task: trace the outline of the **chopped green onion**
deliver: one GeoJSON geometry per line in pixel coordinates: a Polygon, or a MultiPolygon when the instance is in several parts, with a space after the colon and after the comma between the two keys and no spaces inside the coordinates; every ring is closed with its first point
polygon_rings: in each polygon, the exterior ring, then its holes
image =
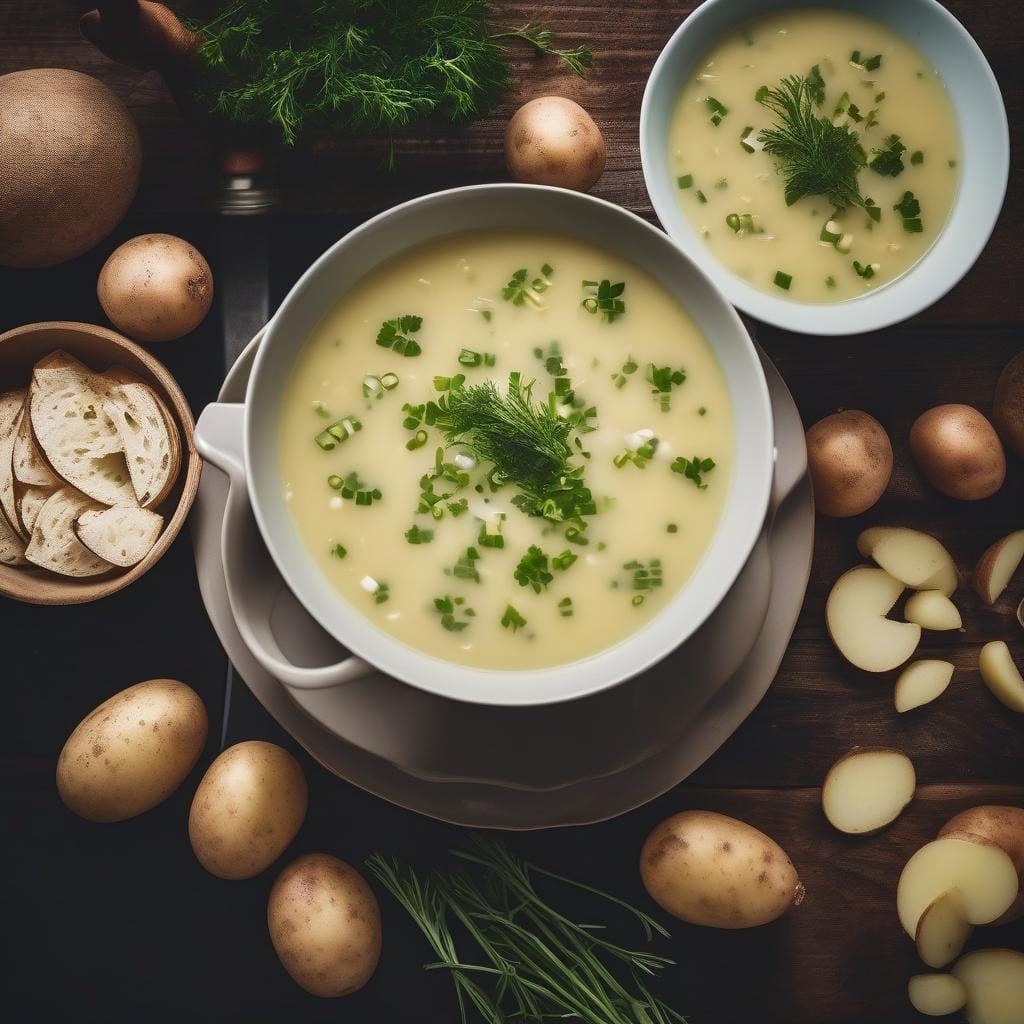
{"type": "Polygon", "coordinates": [[[341,443],[345,441],[355,433],[362,430],[362,423],[354,417],[348,416],[337,421],[329,426],[315,437],[316,444],[324,451],[332,451],[341,443]]]}
{"type": "Polygon", "coordinates": [[[879,263],[874,263],[865,265],[854,259],[852,266],[856,273],[862,278],[866,280],[873,278],[880,267],[879,263]]]}
{"type": "Polygon", "coordinates": [[[330,418],[330,412],[328,411],[324,402],[320,400],[313,401],[313,408],[317,415],[323,418],[330,418]]]}
{"type": "Polygon", "coordinates": [[[460,365],[468,367],[479,367],[483,361],[483,356],[481,353],[464,348],[459,352],[458,361],[460,365]]]}
{"type": "Polygon", "coordinates": [[[502,290],[502,298],[516,306],[522,306],[528,302],[535,308],[541,308],[543,304],[540,297],[551,285],[550,277],[553,273],[553,268],[547,264],[543,264],[540,275],[528,281],[528,271],[525,267],[515,271],[507,284],[502,290]]]}
{"type": "Polygon", "coordinates": [[[433,385],[435,390],[443,393],[457,390],[463,386],[466,379],[464,374],[457,374],[453,376],[433,376],[433,385]]]}
{"type": "Polygon", "coordinates": [[[574,613],[572,598],[567,596],[560,600],[558,604],[559,613],[561,617],[572,617],[574,613]]]}
{"type": "Polygon", "coordinates": [[[709,120],[711,124],[717,127],[725,116],[729,113],[729,110],[719,101],[713,97],[706,97],[705,102],[708,109],[712,112],[709,120]]]}
{"type": "Polygon", "coordinates": [[[703,204],[707,204],[707,199],[703,191],[698,189],[695,194],[699,202],[703,204]]]}
{"type": "Polygon", "coordinates": [[[823,225],[818,240],[834,246],[840,241],[842,234],[840,226],[835,220],[829,220],[823,225]]]}
{"type": "Polygon", "coordinates": [[[747,140],[754,130],[754,126],[745,126],[740,135],[740,146],[748,153],[754,153],[758,149],[747,140]]]}
{"type": "Polygon", "coordinates": [[[520,614],[511,604],[508,603],[500,621],[503,628],[511,629],[513,633],[527,624],[527,619],[520,614]]]}
{"type": "Polygon", "coordinates": [[[687,174],[677,178],[677,184],[679,189],[683,190],[691,188],[693,184],[693,174],[687,174]]]}
{"type": "Polygon", "coordinates": [[[434,607],[441,616],[441,625],[448,631],[452,632],[464,630],[470,624],[467,620],[475,616],[475,611],[469,607],[465,607],[465,597],[451,597],[447,595],[433,600],[434,607]],[[462,619],[457,618],[461,613],[462,619]]]}
{"type": "Polygon", "coordinates": [[[454,575],[456,578],[481,583],[481,578],[475,564],[481,556],[475,547],[468,547],[464,553],[458,557],[456,564],[451,570],[445,570],[446,574],[454,575]]]}
{"type": "Polygon", "coordinates": [[[678,532],[678,525],[675,523],[669,522],[666,527],[666,532],[670,534],[674,534],[678,532]]]}
{"type": "Polygon", "coordinates": [[[415,450],[423,446],[427,443],[428,437],[427,431],[423,429],[419,429],[414,436],[407,441],[405,447],[411,451],[415,450]]]}
{"type": "Polygon", "coordinates": [[[703,475],[712,471],[716,465],[713,459],[694,456],[691,460],[681,456],[675,459],[670,467],[671,471],[681,474],[686,479],[691,480],[699,490],[705,490],[709,486],[703,480],[703,475]]]}
{"type": "Polygon", "coordinates": [[[743,237],[748,234],[756,234],[763,233],[763,229],[754,222],[754,215],[747,213],[737,214],[732,212],[726,216],[725,220],[728,227],[739,237],[743,237]]]}
{"type": "Polygon", "coordinates": [[[578,555],[567,549],[559,555],[552,557],[551,564],[554,569],[561,571],[567,570],[574,562],[578,560],[578,555]]]}
{"type": "Polygon", "coordinates": [[[625,282],[612,284],[608,278],[600,281],[592,280],[584,280],[582,284],[583,290],[593,292],[584,298],[581,304],[589,313],[594,314],[600,313],[609,324],[626,311],[624,301],[621,297],[625,288],[625,282]]]}
{"type": "Polygon", "coordinates": [[[620,371],[610,376],[618,389],[623,388],[627,382],[627,377],[635,373],[639,366],[630,354],[625,362],[622,366],[620,371]]]}
{"type": "Polygon", "coordinates": [[[778,287],[784,290],[789,290],[792,282],[792,275],[777,270],[773,279],[773,283],[778,287]]]}
{"type": "Polygon", "coordinates": [[[639,607],[644,603],[645,599],[644,595],[639,594],[632,597],[631,602],[634,607],[639,607]]]}

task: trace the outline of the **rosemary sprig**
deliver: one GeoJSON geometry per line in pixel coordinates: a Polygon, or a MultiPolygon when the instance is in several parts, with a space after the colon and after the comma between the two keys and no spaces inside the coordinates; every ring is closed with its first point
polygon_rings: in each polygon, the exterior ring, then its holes
{"type": "Polygon", "coordinates": [[[837,210],[863,204],[856,177],[866,161],[858,134],[845,125],[837,126],[827,117],[816,115],[814,111],[815,87],[804,77],[795,75],[784,78],[777,88],[762,87],[758,92],[759,101],[777,115],[778,120],[773,126],[760,132],[758,137],[765,151],[777,159],[784,179],[786,204],[791,205],[806,196],[819,195],[827,197],[837,210]]]}
{"type": "Polygon", "coordinates": [[[467,1024],[470,1005],[489,1024],[518,1020],[567,1019],[597,1024],[685,1024],[685,1018],[650,993],[645,980],[673,962],[664,956],[619,945],[604,935],[604,925],[577,923],[558,911],[536,890],[534,877],[577,888],[635,915],[649,940],[653,934],[668,936],[663,927],[650,916],[615,897],[530,864],[513,855],[499,839],[475,835],[467,849],[450,851],[465,866],[423,875],[377,853],[367,861],[368,868],[409,913],[439,959],[424,968],[448,970],[453,979],[461,1022],[467,1024]],[[461,956],[452,928],[457,924],[477,949],[472,962],[461,956]]]}

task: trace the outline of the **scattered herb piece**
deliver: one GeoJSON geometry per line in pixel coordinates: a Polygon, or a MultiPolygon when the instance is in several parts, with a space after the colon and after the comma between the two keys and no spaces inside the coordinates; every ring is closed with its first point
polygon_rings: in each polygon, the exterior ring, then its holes
{"type": "Polygon", "coordinates": [[[523,555],[514,571],[514,577],[521,586],[529,586],[538,594],[549,585],[554,576],[548,571],[549,560],[547,555],[536,545],[531,545],[527,552],[523,555]]]}
{"type": "Polygon", "coordinates": [[[540,296],[551,286],[551,277],[554,269],[548,264],[544,264],[539,275],[528,281],[528,271],[525,267],[515,271],[507,284],[502,290],[501,294],[503,299],[510,302],[515,306],[521,306],[528,303],[535,308],[543,308],[543,303],[540,296]]]}
{"type": "Polygon", "coordinates": [[[324,451],[332,451],[340,444],[356,433],[362,430],[362,424],[356,417],[348,416],[337,421],[326,428],[314,438],[317,445],[324,451]]]}
{"type": "Polygon", "coordinates": [[[670,534],[676,534],[678,531],[678,525],[675,523],[669,522],[666,527],[666,532],[670,534]]]}
{"type": "Polygon", "coordinates": [[[511,604],[508,604],[500,620],[501,626],[507,629],[511,629],[513,633],[517,632],[520,628],[527,626],[527,619],[520,614],[511,604]]]}
{"type": "Polygon", "coordinates": [[[698,189],[695,193],[698,200],[701,204],[707,204],[707,199],[703,191],[698,189]]]}
{"type": "Polygon", "coordinates": [[[638,369],[638,365],[631,355],[630,355],[617,373],[611,375],[611,378],[618,389],[622,389],[627,382],[627,378],[635,373],[638,369]]]}
{"type": "Polygon", "coordinates": [[[593,292],[584,298],[581,304],[589,313],[594,314],[600,313],[609,324],[626,311],[624,301],[621,297],[625,288],[625,282],[613,284],[606,278],[599,282],[595,280],[583,280],[582,285],[585,292],[593,292]]]}
{"type": "Polygon", "coordinates": [[[762,85],[755,91],[755,101],[761,103],[766,99],[771,91],[767,85],[762,85]]]}
{"type": "Polygon", "coordinates": [[[825,284],[827,288],[832,289],[836,288],[836,281],[833,275],[829,275],[825,280],[825,284]]]}
{"type": "Polygon", "coordinates": [[[347,555],[347,549],[339,543],[332,545],[329,552],[331,556],[340,559],[344,559],[347,555]]]}
{"type": "Polygon", "coordinates": [[[418,525],[414,524],[404,535],[409,544],[416,545],[420,545],[429,543],[433,540],[434,532],[432,529],[422,529],[418,525]]]}
{"type": "Polygon", "coordinates": [[[792,282],[792,275],[781,271],[776,271],[772,282],[778,287],[784,290],[789,290],[792,282]]]}
{"type": "Polygon", "coordinates": [[[560,600],[558,604],[559,613],[561,617],[572,617],[574,613],[572,598],[567,596],[560,600]]]}
{"type": "Polygon", "coordinates": [[[477,542],[483,547],[497,549],[502,549],[505,545],[505,537],[500,533],[501,525],[501,519],[493,523],[482,523],[480,529],[477,542]]]}
{"type": "Polygon", "coordinates": [[[650,362],[647,372],[647,379],[652,386],[651,393],[657,400],[662,411],[666,412],[670,409],[671,399],[671,391],[674,386],[679,386],[686,381],[686,371],[682,368],[673,371],[670,366],[658,367],[650,362]]]}
{"type": "Polygon", "coordinates": [[[919,202],[912,191],[905,191],[903,196],[898,203],[892,208],[899,213],[902,219],[902,223],[905,230],[911,233],[918,233],[924,230],[920,214],[921,210],[919,202]]]}
{"type": "Polygon", "coordinates": [[[331,488],[340,491],[342,499],[353,500],[357,506],[371,506],[374,501],[382,499],[382,491],[378,488],[370,488],[361,480],[356,472],[352,471],[343,478],[335,474],[328,477],[328,483],[331,488]]]}
{"type": "Polygon", "coordinates": [[[476,563],[481,556],[475,547],[469,546],[463,554],[459,556],[454,567],[450,570],[445,572],[460,579],[481,583],[481,578],[476,563]]]}
{"type": "Polygon", "coordinates": [[[417,341],[408,336],[418,333],[422,325],[422,317],[415,315],[404,315],[383,322],[376,338],[376,344],[382,347],[388,348],[401,355],[408,357],[418,356],[422,352],[422,348],[417,341]]]}
{"type": "Polygon", "coordinates": [[[725,221],[728,227],[739,237],[743,237],[749,234],[758,234],[763,233],[763,228],[758,225],[754,219],[754,215],[750,213],[743,213],[741,214],[731,213],[726,216],[725,221]]]}
{"type": "Polygon", "coordinates": [[[379,400],[388,392],[395,389],[399,383],[399,377],[393,373],[386,373],[380,376],[373,374],[366,374],[362,381],[362,393],[365,398],[370,399],[374,398],[379,400]]]}
{"type": "Polygon", "coordinates": [[[683,190],[691,188],[693,184],[693,174],[687,174],[677,178],[677,184],[679,189],[683,190]]]}
{"type": "Polygon", "coordinates": [[[684,476],[684,478],[690,480],[701,490],[707,489],[708,484],[703,481],[703,475],[708,473],[714,469],[716,465],[713,459],[694,456],[691,460],[681,456],[675,459],[671,465],[671,470],[684,476]]]}
{"type": "Polygon", "coordinates": [[[915,166],[920,165],[924,162],[924,156],[923,151],[917,150],[912,153],[910,159],[910,163],[915,166]]]}
{"type": "Polygon", "coordinates": [[[810,70],[806,77],[808,94],[816,106],[822,106],[825,101],[825,83],[821,73],[819,64],[815,64],[810,70]]]}
{"type": "MultiPolygon", "coordinates": [[[[661,559],[652,559],[646,564],[637,560],[633,560],[623,565],[624,569],[632,573],[631,586],[634,591],[644,591],[648,592],[659,588],[663,585],[661,559]]],[[[634,601],[634,605],[643,603],[634,601]]]]}
{"type": "Polygon", "coordinates": [[[560,571],[564,571],[571,567],[574,562],[578,560],[578,555],[567,549],[560,554],[552,557],[551,564],[553,568],[560,571]]]}
{"type": "Polygon", "coordinates": [[[713,97],[707,97],[704,102],[711,113],[709,120],[715,127],[719,126],[723,118],[728,115],[729,111],[720,101],[713,97]]]}
{"type": "Polygon", "coordinates": [[[405,447],[411,451],[415,450],[425,445],[428,440],[428,435],[427,431],[423,429],[419,429],[412,438],[407,441],[405,447]]]}
{"type": "Polygon", "coordinates": [[[881,148],[873,148],[869,153],[867,162],[869,167],[881,176],[897,177],[904,169],[902,155],[907,149],[902,143],[899,135],[893,134],[888,136],[883,140],[881,148]]]}
{"type": "Polygon", "coordinates": [[[859,67],[867,71],[872,71],[876,70],[881,66],[882,60],[882,55],[878,54],[862,59],[860,50],[856,50],[851,53],[850,63],[859,67]]]}
{"type": "Polygon", "coordinates": [[[874,277],[879,265],[876,263],[864,265],[854,259],[852,266],[856,273],[863,279],[868,280],[874,277]]]}
{"type": "Polygon", "coordinates": [[[475,616],[475,611],[471,608],[465,606],[465,597],[451,597],[447,595],[433,600],[434,607],[441,617],[441,626],[449,632],[455,632],[463,630],[470,625],[469,620],[475,616]]]}
{"type": "Polygon", "coordinates": [[[314,412],[321,418],[330,418],[330,414],[324,402],[320,400],[313,401],[314,412]]]}

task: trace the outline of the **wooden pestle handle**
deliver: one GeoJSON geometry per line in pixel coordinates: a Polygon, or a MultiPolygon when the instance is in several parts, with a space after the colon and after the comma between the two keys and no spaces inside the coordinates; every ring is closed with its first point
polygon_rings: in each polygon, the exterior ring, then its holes
{"type": "Polygon", "coordinates": [[[185,74],[200,43],[200,37],[182,24],[174,13],[163,4],[149,0],[101,0],[95,9],[84,14],[80,20],[81,33],[107,56],[118,62],[140,70],[160,69],[168,79],[185,74]]]}

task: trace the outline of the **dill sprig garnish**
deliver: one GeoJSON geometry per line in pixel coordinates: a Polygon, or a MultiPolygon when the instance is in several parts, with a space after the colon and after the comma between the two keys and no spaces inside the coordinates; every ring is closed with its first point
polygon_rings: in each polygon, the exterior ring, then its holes
{"type": "Polygon", "coordinates": [[[825,195],[837,210],[864,203],[859,191],[857,176],[865,161],[858,134],[845,125],[837,126],[827,117],[816,115],[814,111],[815,90],[805,77],[794,75],[782,79],[778,88],[761,88],[758,100],[779,117],[773,126],[760,132],[758,137],[765,151],[778,160],[784,181],[786,204],[791,205],[806,196],[825,195]]]}
{"type": "Polygon", "coordinates": [[[510,68],[503,42],[517,38],[531,45],[537,53],[555,55],[580,76],[592,65],[592,53],[585,45],[568,50],[556,49],[552,33],[534,24],[492,33],[488,21],[492,13],[489,0],[228,0],[210,20],[188,24],[203,37],[199,53],[202,69],[194,89],[198,101],[210,111],[243,124],[272,126],[288,145],[310,124],[358,134],[399,129],[436,112],[457,124],[469,121],[489,111],[509,87],[510,68]]]}
{"type": "Polygon", "coordinates": [[[466,866],[422,874],[396,860],[373,854],[366,866],[412,917],[439,959],[424,968],[447,970],[454,981],[461,1022],[467,1024],[469,1005],[489,1024],[512,1020],[570,1019],[595,1024],[685,1024],[685,1018],[654,996],[645,981],[674,961],[644,950],[626,948],[605,937],[603,925],[577,923],[558,911],[536,888],[535,878],[579,889],[636,917],[649,941],[655,934],[667,938],[667,931],[646,913],[607,893],[532,865],[513,855],[499,839],[474,835],[468,849],[450,851],[466,866]],[[462,958],[454,932],[456,926],[479,952],[471,960],[462,958]]]}

